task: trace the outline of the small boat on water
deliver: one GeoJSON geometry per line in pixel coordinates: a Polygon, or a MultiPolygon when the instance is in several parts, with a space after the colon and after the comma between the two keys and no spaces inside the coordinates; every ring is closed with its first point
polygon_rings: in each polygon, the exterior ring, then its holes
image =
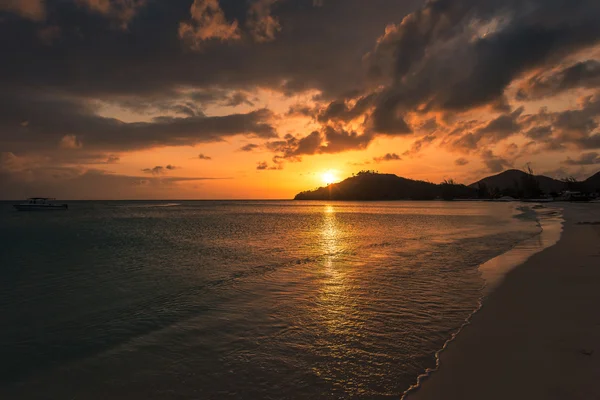
{"type": "Polygon", "coordinates": [[[68,204],[55,204],[50,202],[57,199],[51,198],[28,198],[27,202],[15,205],[13,206],[19,211],[36,211],[59,210],[68,210],[68,204]]]}

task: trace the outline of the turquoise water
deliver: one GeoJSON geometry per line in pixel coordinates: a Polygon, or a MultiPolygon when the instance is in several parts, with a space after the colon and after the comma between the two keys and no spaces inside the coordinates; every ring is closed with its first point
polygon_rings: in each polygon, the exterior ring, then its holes
{"type": "Polygon", "coordinates": [[[449,202],[386,202],[364,203],[298,202],[70,202],[68,212],[18,213],[7,202],[0,204],[0,398],[162,398],[259,398],[263,399],[344,398],[398,398],[425,369],[435,366],[435,353],[478,305],[484,283],[477,266],[540,232],[537,223],[529,218],[514,218],[519,212],[511,203],[449,202]]]}

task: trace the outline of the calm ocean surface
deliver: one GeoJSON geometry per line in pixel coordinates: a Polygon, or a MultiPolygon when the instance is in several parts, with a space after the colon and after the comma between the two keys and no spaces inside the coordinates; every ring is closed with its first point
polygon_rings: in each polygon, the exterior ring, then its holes
{"type": "Polygon", "coordinates": [[[219,201],[155,202],[71,202],[68,212],[18,213],[7,202],[0,203],[0,399],[150,399],[221,399],[236,398],[277,399],[398,398],[426,368],[435,366],[434,354],[477,306],[484,283],[477,266],[541,231],[534,219],[514,217],[520,213],[512,203],[450,202],[378,202],[374,203],[219,201]]]}

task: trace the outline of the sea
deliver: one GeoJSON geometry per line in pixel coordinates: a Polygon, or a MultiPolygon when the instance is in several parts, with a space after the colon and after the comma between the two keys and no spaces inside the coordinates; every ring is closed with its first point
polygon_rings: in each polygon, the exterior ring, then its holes
{"type": "MultiPolygon", "coordinates": [[[[449,202],[149,201],[69,201],[69,211],[16,212],[9,201],[0,203],[0,399],[399,399],[424,371],[436,368],[436,354],[480,306],[491,278],[500,276],[480,267],[539,237],[543,229],[538,212],[519,203],[449,202]]],[[[505,274],[506,266],[491,267],[505,274]]]]}

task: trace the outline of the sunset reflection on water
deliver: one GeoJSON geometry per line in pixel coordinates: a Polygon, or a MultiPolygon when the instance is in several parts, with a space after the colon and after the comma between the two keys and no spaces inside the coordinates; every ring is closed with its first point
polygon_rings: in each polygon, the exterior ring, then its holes
{"type": "Polygon", "coordinates": [[[343,266],[336,262],[340,256],[342,246],[341,241],[341,232],[338,223],[336,213],[334,207],[330,205],[326,205],[324,209],[321,231],[320,230],[322,251],[324,256],[321,274],[321,283],[318,313],[322,318],[330,333],[340,331],[346,321],[344,317],[347,313],[346,306],[346,273],[343,266]]]}
{"type": "MultiPolygon", "coordinates": [[[[54,232],[34,237],[40,244],[48,244],[58,229],[63,237],[76,238],[79,248],[94,256],[97,246],[102,246],[105,257],[85,257],[87,268],[63,267],[64,258],[56,257],[51,271],[61,277],[38,289],[44,293],[64,293],[69,297],[49,296],[41,298],[37,320],[44,320],[48,306],[59,317],[66,303],[81,315],[93,313],[107,329],[90,332],[88,323],[56,331],[55,336],[35,338],[42,344],[25,354],[13,346],[4,350],[22,363],[11,367],[23,375],[31,396],[4,396],[0,398],[36,398],[42,387],[68,392],[58,398],[85,397],[92,390],[107,392],[109,397],[118,398],[123,386],[145,398],[156,396],[156,384],[166,392],[177,386],[181,398],[396,398],[425,368],[434,366],[433,354],[477,306],[483,281],[477,269],[479,264],[509,249],[538,230],[536,222],[513,218],[515,211],[510,204],[433,202],[385,202],[363,203],[319,202],[181,202],[179,206],[165,207],[127,203],[112,206],[96,205],[67,219],[3,219],[9,224],[4,239],[29,236],[34,232],[54,232]],[[25,366],[35,364],[45,346],[64,342],[71,348],[105,342],[109,336],[116,343],[82,363],[68,382],[82,382],[79,393],[70,393],[62,366],[53,366],[38,380],[27,379],[25,366]],[[54,285],[54,281],[67,284],[70,292],[54,285]],[[131,370],[140,371],[135,380],[129,379],[131,370]],[[181,377],[188,377],[186,385],[180,385],[181,377]],[[162,380],[153,379],[159,370],[162,380]],[[106,381],[116,382],[107,388],[106,381]]],[[[20,298],[20,285],[4,286],[5,298],[20,298]]],[[[18,329],[3,332],[3,344],[19,336],[18,329]]],[[[12,251],[12,264],[18,266],[25,252],[12,251]]],[[[58,241],[51,247],[39,247],[40,251],[63,249],[58,241]]],[[[63,366],[72,363],[65,352],[63,366]]],[[[49,260],[55,253],[40,253],[49,260]]],[[[17,322],[22,313],[14,313],[17,322]]]]}

